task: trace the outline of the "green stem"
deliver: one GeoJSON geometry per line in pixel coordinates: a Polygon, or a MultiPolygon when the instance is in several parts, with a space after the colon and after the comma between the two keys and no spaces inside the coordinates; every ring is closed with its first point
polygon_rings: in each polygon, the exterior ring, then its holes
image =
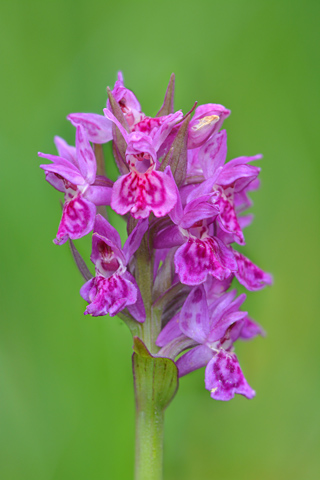
{"type": "Polygon", "coordinates": [[[136,409],[136,447],[135,480],[162,480],[164,411],[167,407],[175,395],[178,387],[178,373],[177,368],[173,361],[167,358],[152,356],[142,341],[138,337],[134,337],[133,369],[136,409]]]}
{"type": "Polygon", "coordinates": [[[135,373],[136,423],[135,464],[135,480],[162,480],[163,446],[164,410],[155,404],[154,396],[153,373],[150,369],[141,368],[137,368],[135,373]],[[136,386],[140,382],[140,388],[136,386]]]}
{"type": "MultiPolygon", "coordinates": [[[[154,392],[155,391],[154,378],[154,362],[146,358],[136,357],[133,362],[135,390],[136,416],[135,459],[135,480],[162,480],[163,449],[163,436],[164,410],[156,404],[154,392]]],[[[152,304],[153,270],[152,240],[147,233],[144,237],[136,254],[137,263],[136,266],[136,277],[143,299],[146,312],[146,320],[141,326],[140,337],[149,351],[155,353],[158,349],[155,344],[155,342],[160,330],[158,325],[159,312],[153,312],[152,304]]]]}

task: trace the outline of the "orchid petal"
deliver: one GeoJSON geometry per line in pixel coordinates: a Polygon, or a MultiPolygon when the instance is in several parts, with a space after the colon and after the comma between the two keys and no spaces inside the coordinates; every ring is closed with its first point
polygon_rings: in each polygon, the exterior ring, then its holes
{"type": "Polygon", "coordinates": [[[200,345],[193,348],[177,359],[176,364],[179,371],[179,378],[193,371],[203,367],[207,365],[212,358],[214,352],[210,348],[205,345],[200,345]]]}
{"type": "Polygon", "coordinates": [[[112,122],[103,116],[98,114],[88,113],[74,113],[68,115],[67,119],[76,127],[80,125],[84,128],[88,137],[89,141],[98,144],[103,144],[109,142],[112,138],[112,122]]]}
{"type": "Polygon", "coordinates": [[[45,172],[46,181],[50,184],[56,189],[61,192],[65,192],[65,185],[64,181],[62,177],[58,176],[54,173],[49,172],[45,172]]]}
{"type": "Polygon", "coordinates": [[[147,232],[149,225],[148,219],[142,219],[144,220],[139,220],[136,226],[130,234],[127,239],[123,247],[123,252],[126,258],[126,262],[128,263],[133,255],[139,247],[141,243],[143,236],[147,232]]]}
{"type": "Polygon", "coordinates": [[[204,343],[209,333],[210,324],[209,319],[209,314],[206,297],[206,293],[202,285],[192,289],[184,304],[180,313],[179,321],[180,329],[185,335],[199,343],[204,343]]]}
{"type": "Polygon", "coordinates": [[[84,195],[84,198],[86,198],[97,206],[103,206],[110,205],[111,201],[112,192],[112,188],[110,187],[94,185],[91,185],[86,191],[84,195]]]}
{"type": "Polygon", "coordinates": [[[221,171],[222,171],[222,167],[219,167],[215,172],[213,176],[202,182],[191,190],[191,191],[188,195],[187,199],[188,203],[200,197],[208,194],[213,192],[213,188],[221,171]]]}
{"type": "Polygon", "coordinates": [[[192,119],[194,123],[206,117],[210,116],[215,115],[219,116],[219,121],[214,124],[214,128],[211,134],[219,131],[225,119],[230,115],[231,111],[227,109],[222,105],[218,104],[204,104],[196,108],[195,113],[192,119]]]}
{"type": "Polygon", "coordinates": [[[119,249],[121,249],[121,241],[120,236],[118,232],[105,218],[100,215],[97,215],[96,217],[94,229],[94,233],[96,233],[103,237],[104,237],[109,240],[119,249]]]}
{"type": "MultiPolygon", "coordinates": [[[[62,177],[73,185],[85,185],[86,181],[77,169],[69,162],[65,159],[64,163],[57,164],[59,163],[49,164],[43,164],[39,166],[47,173],[51,172],[52,173],[58,175],[62,177]]],[[[39,154],[39,156],[44,156],[43,154],[39,154]]]]}
{"type": "Polygon", "coordinates": [[[215,131],[217,131],[216,126],[219,120],[219,115],[210,115],[202,118],[193,118],[190,123],[188,135],[188,149],[192,149],[197,148],[204,144],[215,131]]]}
{"type": "Polygon", "coordinates": [[[156,343],[157,346],[162,347],[166,346],[169,343],[173,340],[182,335],[182,332],[179,325],[179,317],[180,313],[178,313],[169,321],[161,331],[157,338],[156,343]]]}
{"type": "Polygon", "coordinates": [[[247,312],[237,311],[238,312],[233,312],[223,315],[222,317],[214,326],[208,337],[207,341],[211,343],[223,339],[229,327],[241,321],[247,316],[247,312]]]}
{"type": "Polygon", "coordinates": [[[62,157],[67,160],[70,161],[78,170],[78,164],[76,156],[76,148],[73,146],[68,145],[68,144],[65,140],[58,136],[54,136],[54,142],[60,157],[62,157]]]}
{"type": "Polygon", "coordinates": [[[95,218],[96,209],[95,205],[78,195],[79,196],[74,197],[69,201],[64,204],[62,217],[54,243],[60,245],[66,242],[68,238],[73,239],[78,239],[86,235],[93,229],[95,218]]]}
{"type": "Polygon", "coordinates": [[[240,192],[249,185],[252,181],[256,179],[260,171],[260,168],[252,165],[247,165],[248,162],[260,159],[263,156],[259,155],[249,157],[240,157],[236,159],[232,160],[226,164],[221,172],[217,181],[218,184],[223,186],[234,185],[234,189],[236,193],[240,192]]]}
{"type": "Polygon", "coordinates": [[[203,284],[205,288],[208,304],[209,305],[221,295],[226,292],[231,285],[232,279],[234,278],[232,274],[229,277],[222,281],[220,281],[214,277],[210,275],[209,275],[206,280],[203,284]]]}
{"type": "Polygon", "coordinates": [[[127,305],[131,305],[135,303],[137,299],[137,291],[135,286],[129,281],[118,275],[113,275],[109,278],[98,275],[83,286],[80,291],[81,296],[86,300],[90,302],[86,309],[85,314],[90,314],[94,316],[99,316],[108,314],[112,316],[116,315],[119,311],[123,310],[127,305]]]}
{"type": "Polygon", "coordinates": [[[127,271],[122,275],[125,280],[129,280],[135,287],[137,291],[137,301],[133,304],[127,305],[127,308],[129,312],[134,318],[134,319],[140,323],[143,323],[146,319],[146,313],[143,300],[141,294],[140,290],[138,286],[134,277],[127,271]]]}
{"type": "Polygon", "coordinates": [[[198,285],[202,283],[206,280],[208,274],[212,275],[219,280],[224,280],[231,274],[230,270],[222,264],[221,259],[223,256],[221,250],[221,241],[219,244],[217,238],[210,238],[208,237],[204,240],[193,238],[189,238],[187,242],[178,249],[175,255],[175,265],[176,271],[179,276],[181,282],[188,285],[198,285]]]}
{"type": "Polygon", "coordinates": [[[178,227],[174,225],[166,228],[159,232],[154,238],[154,242],[153,244],[156,249],[166,248],[170,248],[176,246],[181,245],[185,242],[185,238],[178,227]]]}
{"type": "Polygon", "coordinates": [[[252,291],[259,290],[263,288],[267,285],[271,285],[273,282],[272,276],[262,270],[257,266],[251,262],[248,258],[236,251],[233,251],[235,257],[237,262],[238,267],[238,271],[235,273],[236,277],[241,284],[245,286],[248,290],[252,291]]]}
{"type": "Polygon", "coordinates": [[[76,132],[76,144],[77,158],[80,170],[83,176],[87,181],[91,185],[94,181],[96,176],[97,166],[95,156],[88,139],[85,131],[83,127],[79,125],[76,132]]]}
{"type": "Polygon", "coordinates": [[[255,396],[255,392],[248,384],[242,372],[236,356],[234,353],[230,353],[223,350],[220,350],[207,365],[205,373],[205,388],[211,392],[211,397],[217,400],[227,401],[233,398],[236,393],[241,394],[250,399],[255,396]]]}
{"type": "Polygon", "coordinates": [[[249,340],[257,336],[258,335],[265,336],[266,334],[264,330],[258,323],[254,321],[249,317],[247,316],[245,319],[243,326],[240,333],[239,338],[243,340],[249,340]]]}
{"type": "Polygon", "coordinates": [[[172,114],[166,115],[165,119],[158,129],[157,129],[155,134],[153,137],[153,145],[156,151],[158,151],[160,147],[167,137],[171,131],[174,126],[175,125],[180,121],[181,121],[183,117],[183,113],[180,111],[177,112],[172,114]]]}
{"type": "MultiPolygon", "coordinates": [[[[125,87],[124,85],[122,73],[120,71],[120,77],[118,73],[118,79],[115,83],[114,89],[110,92],[115,101],[119,104],[119,108],[121,108],[123,114],[126,119],[126,122],[131,126],[138,122],[143,114],[141,114],[141,107],[136,97],[133,92],[125,87]]],[[[109,109],[112,103],[112,99],[108,90],[108,98],[107,106],[109,109]]],[[[114,108],[111,109],[114,111],[114,108]]]]}
{"type": "Polygon", "coordinates": [[[181,227],[185,229],[189,228],[199,221],[206,219],[211,219],[212,222],[219,212],[218,208],[215,203],[215,194],[207,195],[196,199],[189,203],[184,210],[184,214],[182,219],[180,223],[181,227]]]}
{"type": "Polygon", "coordinates": [[[207,179],[214,176],[217,170],[224,165],[226,159],[227,151],[227,135],[225,130],[223,130],[214,136],[202,146],[199,152],[199,159],[205,178],[207,179]]]}
{"type": "Polygon", "coordinates": [[[219,215],[218,220],[222,229],[228,233],[232,234],[235,241],[241,245],[245,245],[244,236],[238,221],[234,206],[233,197],[233,189],[227,189],[230,191],[224,190],[221,191],[216,203],[220,211],[219,215]]]}
{"type": "Polygon", "coordinates": [[[165,173],[153,170],[142,174],[132,172],[119,178],[115,183],[113,187],[111,206],[118,214],[123,215],[129,212],[136,218],[144,218],[148,217],[151,211],[158,217],[165,216],[174,206],[177,200],[175,189],[172,179],[165,173]]]}
{"type": "Polygon", "coordinates": [[[125,141],[128,143],[129,135],[126,130],[112,113],[106,108],[107,109],[103,109],[104,114],[108,120],[112,121],[118,128],[120,131],[125,141]]]}
{"type": "Polygon", "coordinates": [[[172,221],[177,225],[179,225],[181,220],[183,216],[183,210],[180,193],[178,188],[176,184],[170,167],[166,167],[165,171],[171,179],[171,181],[174,186],[175,191],[177,199],[177,200],[173,209],[169,212],[169,216],[172,221]]]}

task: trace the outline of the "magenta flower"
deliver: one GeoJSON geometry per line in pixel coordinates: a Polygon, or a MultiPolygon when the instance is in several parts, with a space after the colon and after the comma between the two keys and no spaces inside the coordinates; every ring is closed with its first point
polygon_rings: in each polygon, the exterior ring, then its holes
{"type": "Polygon", "coordinates": [[[233,240],[242,245],[245,243],[244,238],[237,216],[237,211],[238,195],[242,199],[245,192],[251,183],[255,181],[260,171],[256,166],[248,165],[249,162],[260,159],[262,155],[258,155],[251,157],[242,157],[232,160],[225,164],[227,149],[227,139],[225,130],[213,135],[200,149],[192,150],[189,156],[189,175],[202,175],[207,181],[199,186],[195,186],[194,191],[190,193],[189,199],[197,198],[200,189],[202,195],[211,191],[218,192],[216,203],[219,208],[219,212],[218,221],[221,229],[233,236],[233,240]],[[213,185],[212,178],[217,177],[213,185]]]}
{"type": "MultiPolygon", "coordinates": [[[[124,84],[122,72],[118,72],[118,78],[112,91],[113,96],[118,103],[127,122],[130,129],[131,130],[133,126],[141,121],[145,116],[141,111],[141,107],[139,102],[133,92],[125,87],[124,84]]],[[[107,107],[110,111],[110,103],[108,100],[107,107]]]]}
{"type": "Polygon", "coordinates": [[[158,352],[160,356],[163,351],[174,356],[179,352],[179,346],[194,347],[176,360],[180,377],[206,365],[205,378],[205,386],[210,392],[212,398],[219,400],[231,400],[236,392],[252,399],[255,393],[246,381],[233,350],[233,344],[239,338],[249,339],[262,332],[256,324],[247,317],[247,312],[238,311],[246,297],[243,293],[235,300],[235,291],[229,292],[219,297],[208,306],[204,286],[194,287],[184,304],[180,313],[168,323],[157,339],[157,345],[164,348],[158,352]]]}
{"type": "Polygon", "coordinates": [[[39,152],[39,156],[48,159],[54,163],[50,165],[39,165],[46,172],[46,180],[58,190],[65,193],[65,201],[63,209],[62,218],[58,230],[56,238],[54,242],[60,245],[64,243],[69,239],[77,239],[87,234],[93,229],[96,212],[96,205],[106,205],[110,204],[112,183],[107,178],[100,176],[96,176],[96,159],[85,132],[82,126],[78,126],[76,133],[76,147],[69,146],[64,140],[59,137],[55,137],[55,142],[59,156],[52,155],[39,152]]]}
{"type": "Polygon", "coordinates": [[[182,113],[180,112],[167,116],[158,129],[152,131],[149,136],[140,132],[135,132],[128,134],[122,126],[109,110],[105,109],[104,112],[108,119],[112,120],[116,124],[127,144],[126,155],[126,161],[130,171],[129,173],[120,177],[114,184],[112,193],[111,206],[117,213],[123,215],[129,212],[135,218],[144,218],[148,217],[151,211],[157,217],[165,216],[174,206],[177,200],[175,183],[172,177],[169,173],[170,168],[168,166],[163,172],[155,170],[159,164],[157,157],[157,152],[163,142],[167,137],[175,124],[182,119],[182,113]]]}
{"type": "Polygon", "coordinates": [[[140,244],[142,238],[148,227],[148,220],[142,220],[140,221],[129,236],[122,250],[120,237],[117,231],[111,226],[107,220],[100,215],[96,215],[94,233],[92,239],[92,247],[91,260],[95,265],[96,276],[90,280],[80,289],[80,294],[89,304],[84,314],[90,314],[94,316],[99,316],[108,314],[113,317],[120,311],[127,307],[137,321],[142,322],[145,320],[145,312],[140,292],[135,280],[128,270],[127,265],[140,244]]]}
{"type": "MultiPolygon", "coordinates": [[[[72,113],[67,116],[68,120],[76,127],[80,124],[86,130],[89,140],[94,143],[101,144],[106,143],[113,139],[112,128],[112,123],[109,119],[102,115],[91,113],[72,113]]],[[[119,104],[130,130],[131,130],[134,125],[142,120],[146,116],[141,112],[141,108],[139,103],[132,91],[124,87],[123,77],[121,72],[118,72],[118,79],[115,83],[112,93],[115,99],[119,104]]],[[[107,106],[110,109],[110,104],[108,99],[107,106]]]]}
{"type": "Polygon", "coordinates": [[[174,256],[175,269],[181,282],[187,285],[198,285],[206,281],[208,274],[221,281],[227,279],[237,268],[237,264],[231,249],[224,244],[214,233],[213,222],[219,213],[219,210],[216,205],[216,195],[214,192],[206,195],[200,195],[189,202],[183,210],[179,193],[177,203],[170,215],[171,220],[176,224],[173,226],[167,227],[157,234],[154,240],[154,244],[155,248],[163,248],[172,247],[180,245],[174,256]]]}

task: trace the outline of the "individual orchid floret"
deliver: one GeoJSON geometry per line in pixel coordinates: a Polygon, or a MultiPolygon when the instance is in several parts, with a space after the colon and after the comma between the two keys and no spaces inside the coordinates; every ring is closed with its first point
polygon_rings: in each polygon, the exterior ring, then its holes
{"type": "Polygon", "coordinates": [[[253,181],[255,181],[261,169],[248,163],[260,159],[261,155],[249,157],[240,157],[230,161],[225,164],[227,149],[226,140],[227,142],[226,132],[223,130],[210,138],[200,149],[192,151],[193,152],[189,157],[189,175],[192,174],[202,175],[207,181],[199,187],[195,186],[194,190],[190,195],[190,199],[197,198],[199,189],[203,192],[208,193],[212,191],[218,192],[216,203],[219,208],[219,215],[217,219],[220,225],[221,229],[228,233],[232,234],[233,240],[242,245],[245,243],[243,233],[238,221],[236,208],[238,194],[242,195],[253,181]],[[211,180],[214,175],[216,179],[214,186],[211,180]]]}
{"type": "Polygon", "coordinates": [[[182,211],[180,194],[177,192],[178,199],[175,207],[169,215],[175,225],[166,228],[161,231],[155,236],[154,243],[155,248],[165,248],[179,246],[175,254],[174,259],[175,268],[181,282],[187,285],[198,285],[206,281],[209,274],[221,281],[227,279],[237,268],[237,264],[231,249],[224,244],[213,232],[213,221],[220,212],[215,203],[216,199],[215,193],[199,196],[188,203],[182,211]]]}
{"type": "MultiPolygon", "coordinates": [[[[113,139],[112,126],[112,122],[104,116],[102,115],[91,113],[72,113],[67,116],[67,119],[75,126],[82,125],[85,130],[90,141],[97,144],[103,144],[108,142],[113,139]]],[[[137,123],[141,121],[145,116],[141,111],[140,105],[134,94],[124,86],[123,77],[121,72],[118,72],[118,78],[112,91],[113,96],[119,105],[130,129],[137,123]]],[[[110,109],[110,103],[108,99],[107,105],[110,109]]]]}
{"type": "Polygon", "coordinates": [[[141,220],[130,234],[122,250],[120,237],[118,233],[103,216],[97,214],[92,241],[92,247],[91,260],[95,265],[95,277],[89,280],[80,290],[80,294],[89,304],[84,314],[90,314],[94,316],[108,315],[113,316],[126,307],[130,310],[131,306],[136,306],[133,310],[135,319],[140,322],[143,322],[145,318],[145,313],[139,289],[134,278],[126,268],[132,256],[139,246],[142,238],[148,227],[148,222],[145,220],[141,220]]]}
{"type": "Polygon", "coordinates": [[[152,211],[156,217],[165,216],[174,206],[177,200],[175,183],[173,179],[169,174],[169,166],[163,172],[155,170],[158,165],[157,152],[161,145],[168,135],[173,127],[182,117],[181,111],[167,116],[166,121],[162,123],[161,127],[154,132],[151,137],[140,132],[127,133],[120,123],[109,110],[105,109],[104,112],[106,116],[116,124],[126,142],[127,146],[125,154],[127,164],[129,168],[129,173],[121,176],[114,184],[112,193],[111,206],[118,214],[123,215],[129,212],[135,218],[147,218],[152,211]]]}
{"type": "Polygon", "coordinates": [[[59,156],[41,153],[38,156],[48,159],[54,163],[50,165],[39,165],[45,171],[47,181],[58,190],[64,192],[65,196],[62,217],[54,243],[61,245],[69,239],[78,239],[89,233],[93,229],[96,212],[96,206],[110,204],[112,188],[112,182],[104,177],[96,175],[97,168],[95,156],[85,132],[83,126],[78,126],[76,133],[76,147],[69,146],[64,140],[59,137],[55,137],[55,142],[59,156]]]}
{"type": "Polygon", "coordinates": [[[156,344],[163,348],[159,351],[160,356],[164,350],[170,354],[170,347],[174,349],[173,356],[177,355],[177,345],[186,345],[186,337],[192,340],[197,345],[176,360],[180,377],[206,365],[205,378],[205,386],[210,392],[212,398],[219,400],[229,400],[234,397],[235,393],[244,395],[248,398],[253,398],[255,393],[245,379],[233,350],[233,343],[240,337],[247,318],[247,312],[238,311],[245,298],[244,293],[235,299],[236,291],[231,291],[221,296],[208,306],[204,287],[200,285],[191,291],[180,313],[170,321],[160,334],[156,344]]]}
{"type": "Polygon", "coordinates": [[[205,104],[196,108],[195,113],[189,125],[188,140],[188,149],[192,149],[197,148],[204,144],[210,137],[219,131],[225,119],[229,116],[231,112],[223,106],[218,104],[205,104]]]}
{"type": "MultiPolygon", "coordinates": [[[[140,122],[146,115],[142,113],[140,104],[133,92],[125,87],[124,84],[122,72],[118,72],[118,78],[112,91],[112,95],[118,103],[126,120],[128,124],[130,129],[136,124],[140,122]]],[[[107,107],[110,111],[110,101],[108,99],[107,107]]]]}

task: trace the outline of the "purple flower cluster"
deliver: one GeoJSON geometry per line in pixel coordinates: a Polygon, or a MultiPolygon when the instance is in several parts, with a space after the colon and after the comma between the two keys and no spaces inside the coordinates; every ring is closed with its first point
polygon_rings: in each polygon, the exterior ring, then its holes
{"type": "Polygon", "coordinates": [[[243,229],[251,223],[253,217],[243,213],[252,203],[247,193],[258,188],[259,167],[250,164],[262,156],[240,157],[226,162],[227,150],[227,134],[220,128],[231,112],[220,104],[209,104],[198,106],[185,115],[181,111],[173,112],[174,75],[170,80],[164,102],[156,117],[145,116],[134,93],[125,87],[121,72],[113,90],[108,90],[108,101],[102,115],[87,113],[72,113],[67,117],[76,128],[75,148],[58,137],[54,138],[59,155],[39,154],[53,163],[41,165],[49,183],[64,194],[63,211],[55,242],[60,245],[69,240],[79,239],[93,230],[91,260],[95,266],[95,277],[89,276],[80,291],[81,295],[88,303],[85,314],[113,316],[121,312],[133,321],[142,324],[152,321],[152,310],[156,308],[160,318],[160,325],[154,339],[156,355],[175,359],[180,377],[205,365],[205,386],[216,400],[229,400],[237,393],[252,399],[255,393],[246,381],[234,352],[234,344],[237,339],[248,340],[264,331],[240,308],[245,299],[245,294],[236,297],[236,290],[229,290],[234,277],[251,292],[272,283],[272,278],[234,248],[236,244],[245,245],[243,229]],[[119,178],[114,183],[104,175],[97,174],[95,146],[112,141],[114,157],[119,171],[119,178]],[[128,237],[122,248],[119,234],[103,215],[97,214],[97,206],[109,206],[127,221],[128,237]],[[148,286],[151,292],[151,306],[144,301],[146,284],[138,274],[137,257],[142,247],[153,274],[153,284],[148,286]]]}

